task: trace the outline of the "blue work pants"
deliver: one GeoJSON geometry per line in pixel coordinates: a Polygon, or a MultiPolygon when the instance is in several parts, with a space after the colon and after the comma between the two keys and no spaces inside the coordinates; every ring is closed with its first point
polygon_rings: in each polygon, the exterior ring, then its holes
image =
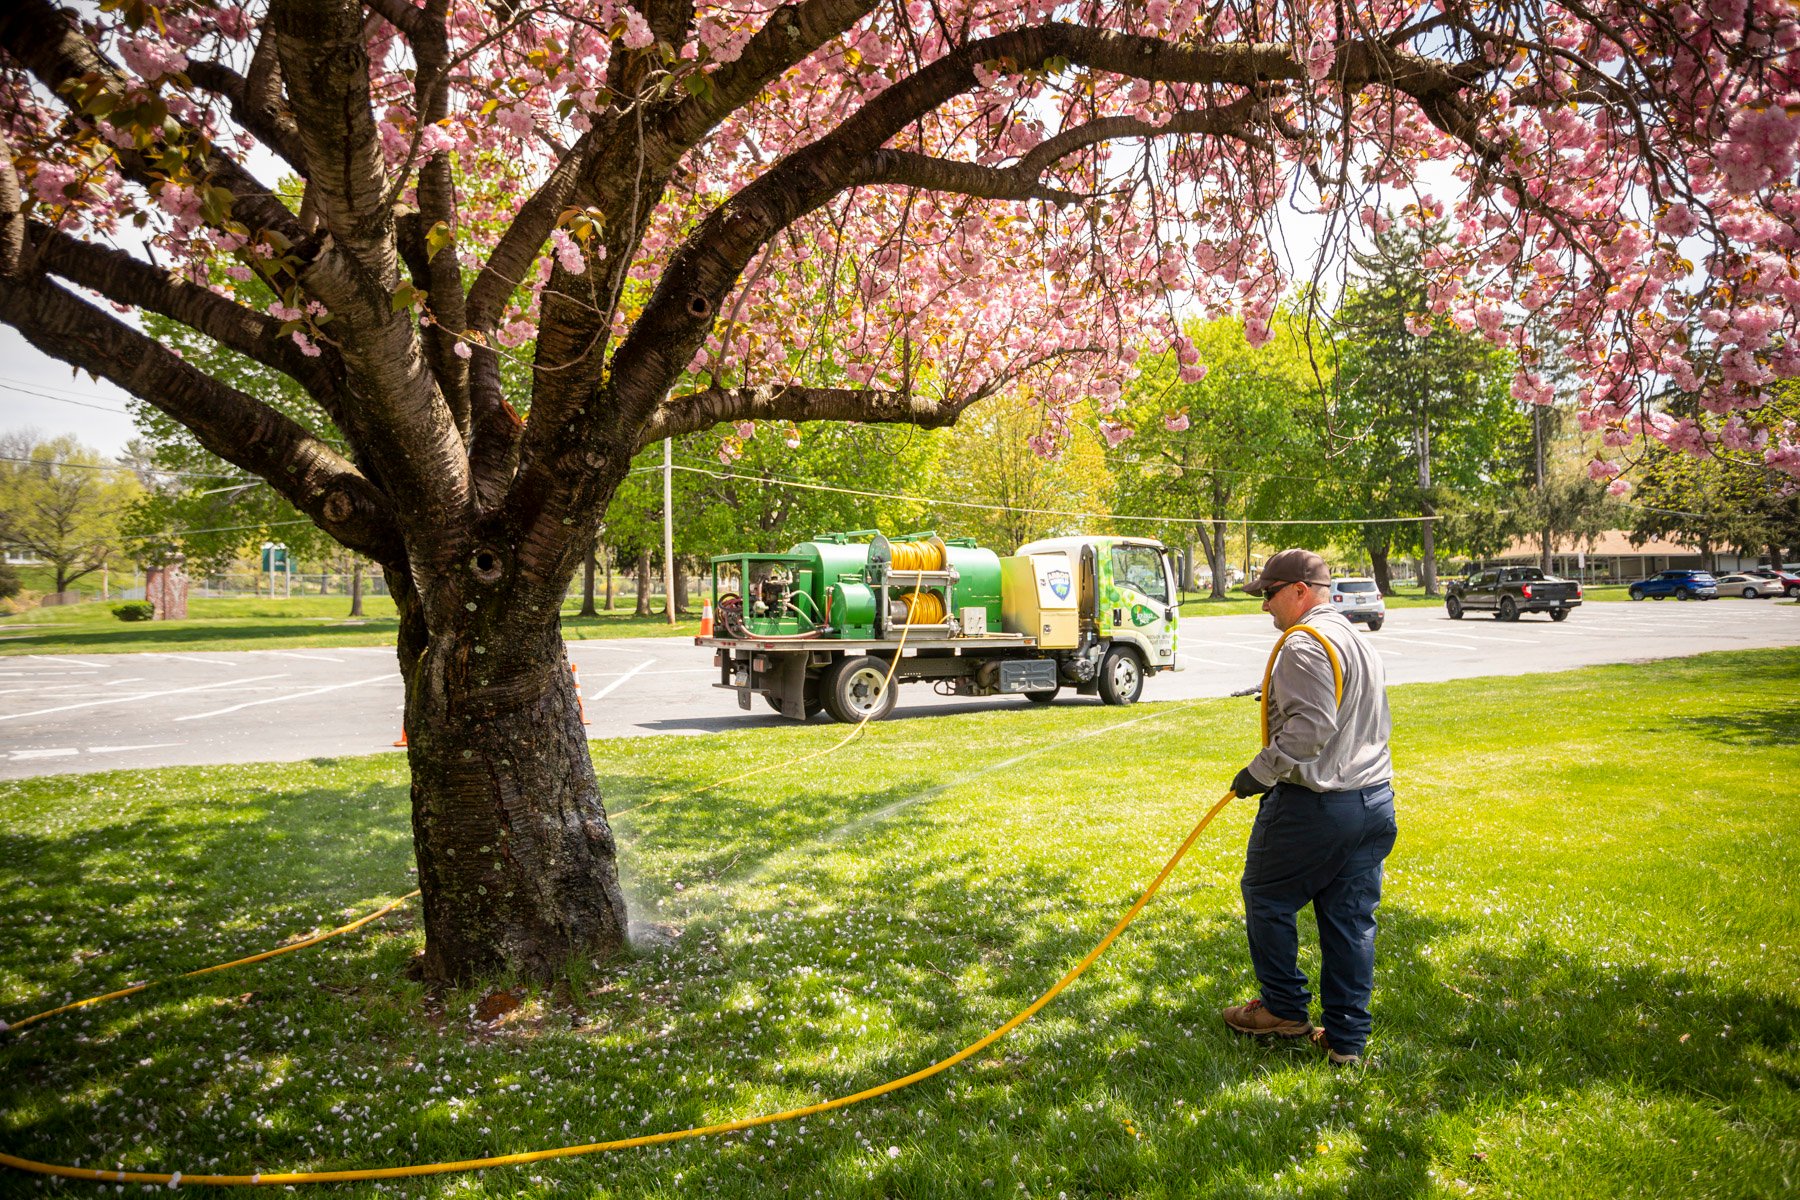
{"type": "Polygon", "coordinates": [[[1325,1031],[1334,1051],[1360,1055],[1368,1038],[1374,977],[1375,909],[1379,901],[1383,862],[1395,844],[1397,829],[1391,784],[1384,783],[1358,790],[1320,793],[1283,782],[1262,798],[1249,841],[1242,884],[1249,947],[1264,1006],[1277,1017],[1307,1022],[1310,1000],[1306,977],[1298,970],[1297,912],[1310,902],[1317,922],[1321,954],[1320,993],[1325,1031]]]}

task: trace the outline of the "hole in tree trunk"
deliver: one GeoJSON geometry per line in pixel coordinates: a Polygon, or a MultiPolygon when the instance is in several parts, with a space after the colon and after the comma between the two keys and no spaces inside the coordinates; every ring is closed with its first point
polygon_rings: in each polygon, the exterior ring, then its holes
{"type": "Polygon", "coordinates": [[[696,317],[706,317],[712,310],[712,303],[705,295],[694,294],[689,297],[688,307],[691,314],[696,317]]]}
{"type": "Polygon", "coordinates": [[[502,576],[502,564],[499,555],[488,549],[479,549],[473,555],[470,561],[470,566],[473,573],[480,582],[490,584],[497,582],[502,576]]]}

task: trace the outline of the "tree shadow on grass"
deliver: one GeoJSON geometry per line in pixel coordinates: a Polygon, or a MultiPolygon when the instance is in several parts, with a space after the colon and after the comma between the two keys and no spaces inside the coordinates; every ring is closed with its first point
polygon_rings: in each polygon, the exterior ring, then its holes
{"type": "Polygon", "coordinates": [[[1790,748],[1800,743],[1800,702],[1772,702],[1758,709],[1722,714],[1671,717],[1662,723],[1659,732],[1693,733],[1732,746],[1790,748]]]}
{"type": "MultiPolygon", "coordinates": [[[[1041,853],[1015,861],[991,845],[938,839],[915,802],[926,772],[856,791],[817,784],[752,815],[731,798],[677,812],[656,827],[655,860],[690,879],[781,872],[783,887],[738,885],[692,913],[674,944],[594,973],[574,1011],[533,1026],[480,1030],[453,1014],[448,1039],[398,975],[406,945],[354,937],[177,994],[261,992],[249,1007],[125,1001],[110,1044],[87,1046],[88,1025],[71,1021],[9,1048],[0,1108],[9,1146],[42,1157],[89,1155],[90,1098],[113,1086],[165,1108],[155,1153],[118,1142],[133,1166],[191,1160],[218,1147],[186,1140],[207,1074],[158,1057],[155,1046],[239,1049],[259,1070],[225,1082],[271,1116],[220,1168],[384,1164],[452,1159],[675,1128],[844,1094],[907,1073],[960,1048],[1025,1006],[1093,945],[1129,901],[1118,872],[1097,886],[1089,853],[1041,853]],[[323,1145],[316,1130],[397,1121],[403,1138],[323,1145]],[[280,1031],[301,1023],[351,1034],[298,1046],[280,1031]],[[442,1092],[467,1097],[467,1122],[444,1117],[442,1092]],[[283,1069],[327,1080],[265,1087],[283,1069]],[[455,1066],[414,1071],[450,1047],[455,1066]],[[854,843],[831,835],[849,822],[860,830],[854,843]]],[[[1154,1195],[1425,1195],[1442,1189],[1434,1163],[1505,1188],[1515,1164],[1477,1159],[1453,1127],[1504,1118],[1548,1098],[1633,1098],[1719,1114],[1719,1133],[1780,1142],[1759,1088],[1771,1076],[1790,1089],[1800,1012],[1782,995],[1558,946],[1477,920],[1453,920],[1392,904],[1383,907],[1372,1069],[1334,1073],[1306,1046],[1254,1044],[1224,1030],[1216,1011],[1252,992],[1229,850],[1186,868],[1101,961],[1018,1033],[938,1077],[779,1139],[723,1138],[531,1168],[578,1195],[725,1191],[838,1196],[1154,1195]]],[[[206,918],[205,903],[266,887],[310,899],[388,894],[405,859],[405,822],[368,816],[405,810],[400,784],[268,793],[231,825],[180,828],[181,812],[150,810],[107,832],[104,850],[155,845],[181,886],[92,880],[96,846],[10,830],[0,848],[50,894],[35,910],[73,926],[95,902],[139,914],[171,905],[190,923],[206,918]],[[230,868],[227,858],[257,840],[295,849],[230,868]]],[[[475,1187],[491,1195],[530,1193],[523,1172],[493,1171],[475,1187]]],[[[1566,1169],[1600,1172],[1598,1190],[1626,1190],[1618,1163],[1573,1159],[1566,1169]]],[[[452,1178],[415,1184],[409,1194],[446,1195],[465,1186],[452,1178]]],[[[1715,1162],[1714,1184],[1738,1192],[1730,1162],[1715,1162]]],[[[1317,969],[1310,919],[1302,918],[1306,964],[1317,969]]]]}

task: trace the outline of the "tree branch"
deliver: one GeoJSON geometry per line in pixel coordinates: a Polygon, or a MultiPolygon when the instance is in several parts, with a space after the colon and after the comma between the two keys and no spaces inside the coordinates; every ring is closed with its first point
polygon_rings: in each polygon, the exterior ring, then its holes
{"type": "Polygon", "coordinates": [[[324,348],[318,357],[307,357],[291,339],[280,334],[280,322],[153,266],[121,250],[76,238],[39,221],[28,223],[34,266],[122,304],[154,312],[186,325],[228,349],[292,378],[312,395],[335,423],[342,419],[342,364],[335,350],[324,348]]]}
{"type": "Polygon", "coordinates": [[[211,452],[261,477],[335,539],[350,549],[404,570],[406,558],[386,500],[351,464],[304,428],[249,395],[215,381],[152,340],[97,309],[38,273],[7,278],[0,288],[0,320],[19,329],[28,341],[53,357],[107,379],[180,422],[211,452]]]}
{"type": "Polygon", "coordinates": [[[303,176],[307,173],[305,151],[291,114],[283,112],[275,104],[259,103],[252,90],[251,82],[222,63],[210,61],[191,61],[186,73],[195,85],[229,100],[231,117],[247,131],[259,139],[303,176]]]}
{"type": "MultiPolygon", "coordinates": [[[[91,75],[122,93],[133,84],[82,35],[73,13],[45,0],[12,0],[0,6],[0,46],[27,69],[46,89],[68,103],[66,85],[91,75]]],[[[305,235],[293,215],[272,192],[241,165],[215,148],[209,150],[203,166],[211,182],[232,192],[234,215],[251,227],[276,230],[292,242],[300,242],[305,235]]],[[[125,176],[144,186],[162,182],[162,176],[151,170],[142,153],[120,149],[116,157],[125,176]]],[[[170,118],[164,128],[172,139],[198,140],[198,132],[170,118]]]]}
{"type": "Polygon", "coordinates": [[[964,410],[990,392],[985,388],[963,399],[936,401],[899,391],[812,387],[789,384],[773,384],[750,388],[724,389],[716,387],[671,398],[660,406],[639,433],[634,453],[666,438],[702,431],[727,421],[748,420],[807,422],[828,420],[913,424],[925,429],[952,425],[964,410]]]}
{"type": "Polygon", "coordinates": [[[997,200],[1038,200],[1059,205],[1078,204],[1084,196],[1043,185],[1035,172],[1028,172],[1021,167],[1003,168],[937,158],[913,152],[894,149],[875,150],[857,166],[851,178],[855,185],[897,184],[929,190],[997,200]]]}

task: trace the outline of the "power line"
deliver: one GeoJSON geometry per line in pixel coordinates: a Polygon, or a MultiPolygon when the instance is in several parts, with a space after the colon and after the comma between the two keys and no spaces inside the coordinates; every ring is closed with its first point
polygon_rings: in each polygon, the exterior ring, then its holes
{"type": "Polygon", "coordinates": [[[34,465],[76,468],[101,471],[133,471],[142,470],[148,473],[181,477],[216,480],[244,480],[250,477],[240,475],[226,475],[180,471],[155,467],[140,468],[123,464],[112,466],[76,462],[68,460],[56,461],[14,456],[0,455],[0,461],[34,465]]]}
{"type": "Polygon", "coordinates": [[[124,410],[90,402],[57,395],[10,383],[0,383],[0,388],[36,397],[93,409],[117,415],[126,416],[131,415],[124,410]]]}
{"type": "MultiPolygon", "coordinates": [[[[967,501],[847,488],[770,476],[752,476],[727,473],[704,468],[675,464],[672,469],[723,480],[734,480],[872,498],[900,500],[922,504],[1035,515],[1071,517],[1096,520],[1132,521],[1166,524],[1206,526],[1217,523],[1211,518],[1195,518],[1148,516],[1091,511],[1046,509],[967,501]]],[[[1439,515],[1414,515],[1398,517],[1324,519],[1260,519],[1228,518],[1223,523],[1231,525],[1285,526],[1290,525],[1355,525],[1401,523],[1440,519],[1439,515]]],[[[664,470],[660,467],[634,468],[631,473],[664,470]]],[[[1511,509],[1499,509],[1495,513],[1509,513],[1511,509]]]]}

